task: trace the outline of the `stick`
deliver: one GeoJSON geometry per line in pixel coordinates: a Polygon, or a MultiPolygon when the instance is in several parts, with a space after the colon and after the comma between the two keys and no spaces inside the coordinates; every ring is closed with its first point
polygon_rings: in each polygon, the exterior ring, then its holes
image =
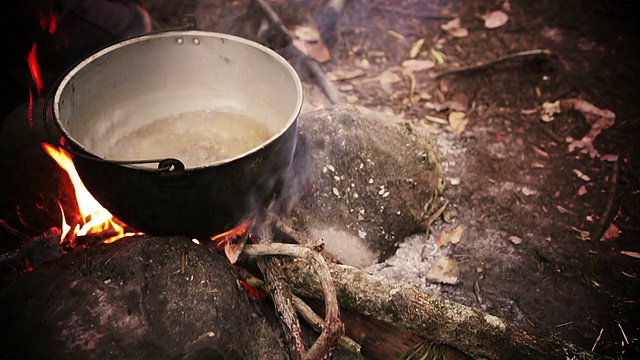
{"type": "MultiPolygon", "coordinates": [[[[415,287],[375,277],[353,267],[328,263],[330,274],[336,287],[341,307],[370,317],[377,320],[403,327],[418,336],[439,343],[448,344],[465,352],[475,358],[504,359],[564,359],[569,358],[594,359],[603,358],[552,335],[530,333],[515,324],[508,323],[494,316],[422,291],[415,287]]],[[[302,296],[319,299],[322,295],[319,282],[309,268],[308,263],[295,259],[285,259],[284,271],[295,294],[302,296]]]]}
{"type": "MultiPolygon", "coordinates": [[[[292,300],[297,312],[306,320],[308,324],[314,328],[320,334],[324,328],[324,321],[320,316],[316,314],[314,310],[301,299],[295,295],[292,295],[292,300]]],[[[261,280],[257,278],[243,268],[236,268],[241,277],[250,285],[256,288],[263,289],[265,288],[265,283],[261,280]]],[[[361,354],[361,345],[345,335],[340,338],[338,344],[348,351],[357,354],[361,354]]]]}
{"type": "MultiPolygon", "coordinates": [[[[261,257],[257,260],[257,264],[265,279],[266,283],[266,289],[270,294],[278,314],[283,330],[291,358],[295,360],[303,359],[306,351],[306,347],[302,338],[302,333],[299,321],[294,308],[292,300],[293,295],[290,288],[286,282],[282,269],[281,259],[270,256],[268,257],[261,257]]],[[[259,228],[259,237],[264,244],[272,244],[272,238],[271,227],[267,225],[259,228]]]]}
{"type": "Polygon", "coordinates": [[[453,15],[440,15],[424,12],[416,12],[399,8],[389,6],[379,5],[374,5],[370,8],[378,9],[383,11],[394,12],[403,15],[407,15],[427,20],[427,19],[434,20],[452,20],[457,17],[453,15]]]}
{"type": "Polygon", "coordinates": [[[531,50],[523,51],[512,54],[507,55],[503,57],[484,63],[463,67],[458,68],[447,71],[442,72],[438,74],[432,75],[432,79],[439,79],[443,77],[458,74],[481,70],[498,64],[506,61],[518,58],[525,57],[545,55],[552,55],[551,51],[546,49],[535,49],[531,50]]]}
{"type": "Polygon", "coordinates": [[[607,229],[607,225],[609,224],[609,219],[611,215],[611,211],[613,207],[615,200],[617,190],[617,186],[619,170],[619,160],[614,163],[612,173],[610,184],[608,191],[608,200],[604,211],[600,219],[598,228],[591,237],[591,238],[595,240],[599,240],[604,234],[607,229]]]}
{"type": "Polygon", "coordinates": [[[304,359],[320,359],[330,351],[338,342],[345,332],[344,325],[339,318],[340,310],[337,299],[337,295],[328,265],[320,254],[308,248],[299,245],[275,243],[263,244],[246,245],[242,251],[246,254],[252,256],[281,255],[304,259],[307,264],[314,270],[317,275],[317,280],[320,285],[322,296],[325,301],[325,324],[326,326],[316,341],[305,355],[304,359]]]}
{"type": "Polygon", "coordinates": [[[316,80],[318,86],[320,87],[327,98],[333,105],[341,103],[340,102],[339,92],[327,78],[317,62],[313,59],[304,54],[292,45],[293,39],[288,29],[283,23],[275,11],[263,0],[254,0],[254,4],[258,5],[258,6],[266,16],[269,22],[281,35],[285,37],[287,46],[285,48],[289,56],[295,59],[300,59],[305,68],[309,71],[316,80]]]}
{"type": "Polygon", "coordinates": [[[334,46],[337,41],[336,30],[337,25],[344,7],[345,0],[329,0],[324,8],[320,19],[319,30],[324,43],[330,48],[334,46]]]}

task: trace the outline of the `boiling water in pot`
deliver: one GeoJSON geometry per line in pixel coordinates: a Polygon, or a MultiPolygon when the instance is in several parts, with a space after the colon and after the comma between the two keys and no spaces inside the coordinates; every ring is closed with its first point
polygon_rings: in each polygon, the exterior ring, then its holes
{"type": "Polygon", "coordinates": [[[145,125],[115,141],[112,145],[100,152],[106,159],[115,160],[133,160],[177,158],[188,168],[210,165],[215,162],[237,156],[263,143],[273,135],[264,124],[246,116],[235,113],[208,110],[183,113],[157,120],[145,125]]]}

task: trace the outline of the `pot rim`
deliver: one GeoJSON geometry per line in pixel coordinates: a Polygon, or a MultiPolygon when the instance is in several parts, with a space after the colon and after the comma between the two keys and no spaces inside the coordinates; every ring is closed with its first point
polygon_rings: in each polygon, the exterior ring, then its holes
{"type": "Polygon", "coordinates": [[[74,76],[95,60],[108,53],[123,47],[157,38],[187,36],[212,37],[235,42],[248,46],[268,54],[283,66],[289,73],[296,89],[296,100],[295,105],[287,121],[280,129],[268,139],[256,146],[236,156],[219,160],[207,165],[185,168],[185,171],[196,170],[226,164],[245,157],[261,150],[282,136],[295,123],[301,112],[303,103],[303,90],[300,78],[293,66],[277,52],[261,44],[238,36],[216,32],[197,30],[175,30],[147,34],[135,37],[116,43],[94,53],[71,68],[58,84],[53,95],[52,111],[55,122],[65,139],[75,146],[98,160],[109,163],[113,163],[141,170],[154,170],[136,164],[148,162],[152,164],[166,159],[145,159],[126,161],[114,159],[107,159],[90,151],[70,134],[60,120],[60,101],[63,91],[74,76]]]}

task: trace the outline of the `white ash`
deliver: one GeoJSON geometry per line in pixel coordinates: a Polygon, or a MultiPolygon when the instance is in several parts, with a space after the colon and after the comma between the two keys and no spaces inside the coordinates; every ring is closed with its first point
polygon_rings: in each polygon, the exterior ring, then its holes
{"type": "Polygon", "coordinates": [[[364,271],[370,274],[394,281],[414,286],[423,290],[436,294],[440,292],[441,285],[427,282],[426,277],[432,264],[437,258],[447,255],[451,251],[447,248],[442,248],[438,249],[433,241],[425,241],[425,234],[417,234],[408,237],[400,244],[395,254],[383,262],[374,264],[362,269],[364,271]]]}

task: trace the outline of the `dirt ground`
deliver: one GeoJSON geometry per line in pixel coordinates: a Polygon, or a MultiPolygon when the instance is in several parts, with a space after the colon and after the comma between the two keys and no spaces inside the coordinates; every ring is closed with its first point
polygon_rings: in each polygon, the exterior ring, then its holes
{"type": "MultiPolygon", "coordinates": [[[[320,66],[339,91],[341,101],[397,115],[429,128],[439,147],[446,185],[439,204],[448,203],[446,221],[439,217],[433,224],[430,238],[409,249],[415,252],[457,226],[463,230],[459,243],[442,246],[459,264],[459,279],[456,285],[430,285],[421,277],[417,281],[442,296],[538,330],[549,333],[604,354],[626,358],[639,357],[640,316],[638,310],[640,259],[636,258],[640,247],[638,136],[640,132],[634,86],[638,75],[635,14],[629,6],[607,1],[430,1],[350,0],[346,4],[338,25],[338,40],[330,49],[331,59],[320,66]],[[594,145],[600,157],[569,150],[570,141],[586,136],[594,121],[589,112],[566,108],[549,122],[541,121],[540,107],[546,102],[578,98],[615,114],[615,122],[596,137],[594,145]],[[494,29],[486,28],[482,15],[498,9],[508,14],[508,22],[494,29]],[[456,17],[468,33],[460,38],[451,35],[441,27],[456,17]],[[497,63],[491,62],[507,55],[537,49],[538,54],[515,57],[497,63]],[[411,56],[429,69],[406,72],[411,56]],[[447,123],[456,111],[463,113],[466,124],[447,123]],[[442,74],[451,70],[485,63],[464,73],[442,74]],[[417,41],[424,41],[418,51],[417,41]]],[[[245,2],[213,3],[206,5],[190,3],[205,30],[238,33],[245,2]]],[[[316,21],[325,2],[284,0],[270,2],[289,27],[316,21]]],[[[328,105],[327,100],[313,80],[305,79],[306,111],[328,105]]],[[[164,7],[157,17],[168,19],[170,10],[164,7]]]]}
{"type": "MultiPolygon", "coordinates": [[[[637,308],[640,291],[640,158],[638,150],[640,126],[635,87],[639,75],[636,15],[632,5],[603,0],[526,1],[452,0],[346,0],[329,61],[319,64],[339,93],[340,101],[399,116],[427,129],[438,144],[445,186],[438,205],[448,204],[443,215],[434,220],[429,236],[399,244],[401,250],[429,258],[424,252],[458,227],[462,232],[457,244],[443,244],[437,251],[451,256],[460,267],[456,284],[444,285],[426,282],[424,271],[397,270],[396,276],[446,298],[559,337],[596,352],[620,358],[640,358],[640,313],[637,308]],[[596,136],[593,142],[598,157],[570,148],[570,143],[587,135],[598,120],[610,120],[615,113],[615,122],[596,136]],[[489,29],[481,16],[498,9],[509,16],[505,24],[489,29]],[[549,123],[541,120],[541,106],[559,100],[564,107],[549,123]],[[457,18],[467,34],[456,38],[441,27],[457,18]],[[584,104],[596,106],[585,112],[584,104]],[[468,72],[455,71],[469,66],[468,72]]],[[[177,2],[166,0],[141,0],[160,28],[171,27],[182,14],[195,13],[201,29],[246,36],[246,12],[248,1],[196,0],[177,2]]],[[[326,1],[268,0],[290,28],[316,21],[326,1]]],[[[304,77],[305,112],[330,105],[327,98],[313,79],[304,77]]],[[[387,263],[371,269],[385,276],[394,265],[392,256],[387,263]]]]}

